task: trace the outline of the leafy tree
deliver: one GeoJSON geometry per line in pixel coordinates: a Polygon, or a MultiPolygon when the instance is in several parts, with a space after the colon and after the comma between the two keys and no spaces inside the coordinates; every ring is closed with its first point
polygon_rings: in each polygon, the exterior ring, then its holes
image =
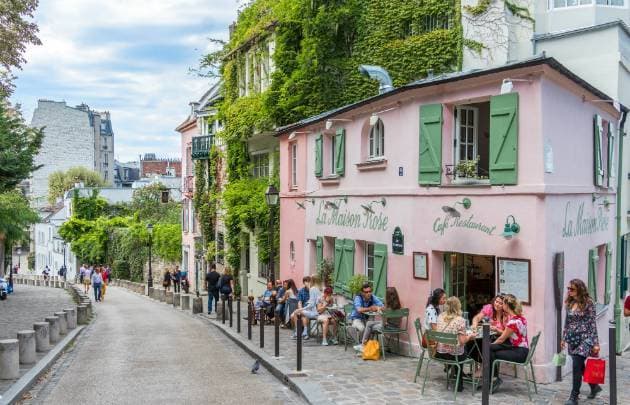
{"type": "Polygon", "coordinates": [[[83,198],[79,197],[79,191],[75,190],[72,204],[73,208],[73,214],[76,218],[83,219],[92,220],[104,215],[108,210],[108,202],[103,198],[98,196],[98,189],[94,189],[91,196],[87,198],[83,198]]]}
{"type": "Polygon", "coordinates": [[[181,228],[179,224],[159,224],[154,227],[152,239],[155,254],[165,261],[178,263],[181,261],[182,253],[182,239],[181,228]]]}
{"type": "Polygon", "coordinates": [[[167,202],[162,202],[163,193],[168,191],[167,187],[160,183],[155,183],[139,189],[135,190],[131,204],[131,209],[137,216],[140,221],[156,223],[160,222],[167,223],[180,223],[180,204],[174,201],[169,197],[167,202]]]}
{"type": "Polygon", "coordinates": [[[14,77],[11,72],[13,68],[20,69],[26,61],[23,55],[28,44],[40,45],[42,43],[37,36],[38,28],[36,24],[27,20],[33,17],[33,14],[38,5],[38,0],[2,0],[0,3],[0,99],[7,96],[13,91],[13,86],[12,81],[14,77]]]}
{"type": "Polygon", "coordinates": [[[79,166],[68,169],[66,172],[60,171],[55,171],[49,175],[49,188],[48,201],[51,205],[55,203],[58,198],[63,197],[64,193],[73,188],[74,184],[77,183],[82,182],[85,187],[102,187],[108,185],[109,183],[102,179],[99,173],[84,167],[79,166]]]}
{"type": "Polygon", "coordinates": [[[0,193],[0,238],[9,243],[14,242],[24,241],[28,240],[28,234],[27,230],[28,226],[38,221],[39,217],[30,207],[27,199],[17,190],[13,190],[5,193],[0,193]]]}
{"type": "MultiPolygon", "coordinates": [[[[8,102],[0,100],[0,192],[12,191],[21,181],[29,177],[31,173],[41,167],[34,165],[34,159],[41,146],[43,138],[43,131],[39,129],[30,128],[24,121],[19,110],[11,108],[8,102]]],[[[0,38],[2,37],[1,33],[2,29],[0,27],[0,38]]]]}

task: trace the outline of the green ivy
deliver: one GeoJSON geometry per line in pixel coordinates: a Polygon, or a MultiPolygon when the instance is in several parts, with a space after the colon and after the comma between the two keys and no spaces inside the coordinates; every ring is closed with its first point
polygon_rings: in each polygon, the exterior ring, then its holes
{"type": "Polygon", "coordinates": [[[464,6],[464,10],[465,10],[470,14],[475,17],[479,16],[483,14],[489,9],[491,2],[491,0],[480,0],[478,4],[475,6],[464,6]]]}

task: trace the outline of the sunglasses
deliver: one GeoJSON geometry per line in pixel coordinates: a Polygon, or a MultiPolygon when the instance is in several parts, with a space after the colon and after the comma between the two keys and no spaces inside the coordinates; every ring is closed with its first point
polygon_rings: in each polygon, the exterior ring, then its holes
{"type": "Polygon", "coordinates": [[[372,290],[364,291],[366,290],[362,291],[362,292],[367,294],[368,293],[372,293],[372,290]]]}
{"type": "Polygon", "coordinates": [[[570,291],[576,291],[576,288],[572,287],[567,287],[567,290],[570,291]]]}

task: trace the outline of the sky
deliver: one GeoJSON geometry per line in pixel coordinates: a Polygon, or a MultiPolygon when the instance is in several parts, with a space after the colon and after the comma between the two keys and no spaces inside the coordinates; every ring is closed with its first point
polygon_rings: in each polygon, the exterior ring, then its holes
{"type": "Polygon", "coordinates": [[[115,135],[115,157],[121,161],[138,160],[138,156],[145,153],[155,153],[159,156],[180,158],[180,136],[174,129],[187,118],[190,111],[189,102],[198,100],[211,85],[213,80],[188,72],[190,68],[195,68],[202,55],[213,49],[208,38],[219,38],[227,41],[229,24],[234,21],[240,2],[236,0],[41,0],[35,16],[42,45],[29,47],[25,55],[27,62],[22,71],[17,71],[16,89],[10,100],[21,105],[25,120],[30,123],[38,99],[65,101],[70,107],[86,102],[93,110],[111,112],[112,124],[115,135]]]}

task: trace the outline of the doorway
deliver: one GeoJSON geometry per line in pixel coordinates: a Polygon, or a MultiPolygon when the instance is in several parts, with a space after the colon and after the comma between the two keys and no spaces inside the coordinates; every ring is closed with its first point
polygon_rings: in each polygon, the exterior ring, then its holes
{"type": "Polygon", "coordinates": [[[468,319],[471,320],[481,309],[485,304],[490,303],[496,292],[496,283],[495,260],[495,256],[476,255],[454,252],[444,254],[444,288],[448,296],[457,296],[460,300],[462,304],[462,310],[468,313],[468,319]]]}

